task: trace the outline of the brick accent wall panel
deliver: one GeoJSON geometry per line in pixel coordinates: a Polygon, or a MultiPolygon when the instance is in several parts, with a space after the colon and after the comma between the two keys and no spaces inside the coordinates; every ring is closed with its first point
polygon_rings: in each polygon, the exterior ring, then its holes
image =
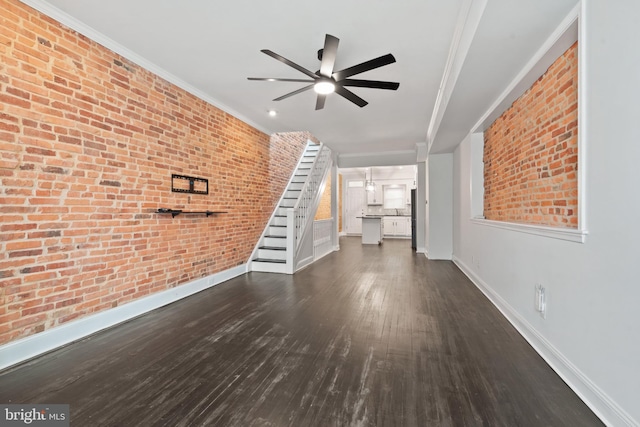
{"type": "Polygon", "coordinates": [[[485,131],[484,162],[484,217],[493,220],[568,228],[578,228],[578,188],[577,177],[578,161],[577,148],[578,77],[577,42],[553,63],[543,76],[485,131]]]}
{"type": "Polygon", "coordinates": [[[330,173],[327,177],[324,190],[320,200],[319,204],[314,220],[322,220],[331,218],[331,176],[330,173]]]}
{"type": "Polygon", "coordinates": [[[299,133],[268,136],[15,0],[0,0],[0,267],[0,344],[4,343],[204,277],[246,263],[310,136],[299,133]],[[209,179],[209,195],[172,193],[170,180],[172,172],[209,179]],[[208,210],[229,211],[219,216],[160,215],[152,212],[160,207],[197,211],[208,210]]]}

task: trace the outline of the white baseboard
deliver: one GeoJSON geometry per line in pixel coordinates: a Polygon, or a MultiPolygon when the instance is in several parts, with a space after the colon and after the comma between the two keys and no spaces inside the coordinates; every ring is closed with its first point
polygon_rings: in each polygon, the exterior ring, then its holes
{"type": "Polygon", "coordinates": [[[296,267],[296,272],[299,271],[314,262],[314,258],[313,255],[299,261],[296,267]]]}
{"type": "Polygon", "coordinates": [[[163,291],[150,295],[115,308],[91,315],[16,341],[0,346],[0,370],[13,366],[65,345],[81,339],[92,334],[128,320],[196,293],[243,274],[247,273],[247,264],[239,266],[163,291]]]}
{"type": "Polygon", "coordinates": [[[332,246],[329,250],[324,253],[320,255],[316,255],[313,260],[314,263],[319,260],[332,253],[336,251],[339,251],[339,245],[337,246],[332,246]]]}
{"type": "Polygon", "coordinates": [[[635,420],[573,364],[551,343],[539,333],[498,294],[463,262],[458,258],[454,256],[453,261],[460,269],[497,308],[544,360],[583,401],[607,426],[640,426],[639,422],[635,420]]]}
{"type": "Polygon", "coordinates": [[[452,254],[443,254],[431,252],[432,253],[426,253],[425,251],[425,257],[426,255],[428,259],[433,260],[443,260],[450,261],[453,259],[452,254]]]}

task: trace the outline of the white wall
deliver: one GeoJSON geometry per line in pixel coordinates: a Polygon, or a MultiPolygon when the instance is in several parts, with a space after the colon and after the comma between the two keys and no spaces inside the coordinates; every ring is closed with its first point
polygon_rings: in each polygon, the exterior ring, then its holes
{"type": "Polygon", "coordinates": [[[416,205],[415,209],[416,215],[416,253],[427,253],[426,243],[428,236],[428,229],[427,225],[429,220],[426,206],[428,194],[428,162],[424,161],[417,164],[416,196],[416,205]]]}
{"type": "Polygon", "coordinates": [[[453,154],[428,155],[428,173],[427,224],[427,255],[429,259],[440,260],[452,260],[453,202],[452,198],[453,182],[452,178],[453,164],[453,154]]]}
{"type": "Polygon", "coordinates": [[[640,255],[640,131],[640,50],[633,45],[640,37],[640,3],[636,0],[584,0],[581,24],[585,27],[581,37],[583,90],[580,100],[584,115],[582,134],[585,151],[581,167],[585,175],[586,227],[589,233],[584,244],[480,225],[471,220],[471,135],[455,150],[453,162],[454,210],[453,242],[454,260],[474,280],[576,392],[610,425],[640,425],[640,281],[637,266],[640,255]],[[547,312],[544,320],[534,309],[534,287],[538,282],[547,288],[547,312]]]}

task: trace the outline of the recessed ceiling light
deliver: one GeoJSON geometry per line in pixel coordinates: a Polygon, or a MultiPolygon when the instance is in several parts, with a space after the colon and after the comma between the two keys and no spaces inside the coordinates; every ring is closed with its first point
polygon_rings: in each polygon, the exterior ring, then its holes
{"type": "Polygon", "coordinates": [[[268,110],[268,115],[271,117],[275,117],[277,114],[278,113],[274,110],[268,110]]]}

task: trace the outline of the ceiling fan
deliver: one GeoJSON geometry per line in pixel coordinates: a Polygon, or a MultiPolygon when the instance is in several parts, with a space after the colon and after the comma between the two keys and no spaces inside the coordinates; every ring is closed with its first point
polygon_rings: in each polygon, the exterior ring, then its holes
{"type": "Polygon", "coordinates": [[[353,79],[348,77],[397,62],[392,54],[384,55],[339,71],[334,71],[334,67],[339,41],[337,37],[326,33],[324,48],[318,51],[318,58],[321,62],[320,69],[315,73],[299,65],[268,49],[260,51],[307,75],[311,79],[271,78],[265,78],[249,77],[247,80],[293,82],[312,83],[304,87],[274,99],[274,101],[279,101],[313,88],[317,95],[315,110],[319,110],[324,108],[326,97],[330,93],[335,92],[362,108],[369,103],[345,87],[358,87],[393,90],[397,90],[400,84],[396,82],[353,79]]]}

